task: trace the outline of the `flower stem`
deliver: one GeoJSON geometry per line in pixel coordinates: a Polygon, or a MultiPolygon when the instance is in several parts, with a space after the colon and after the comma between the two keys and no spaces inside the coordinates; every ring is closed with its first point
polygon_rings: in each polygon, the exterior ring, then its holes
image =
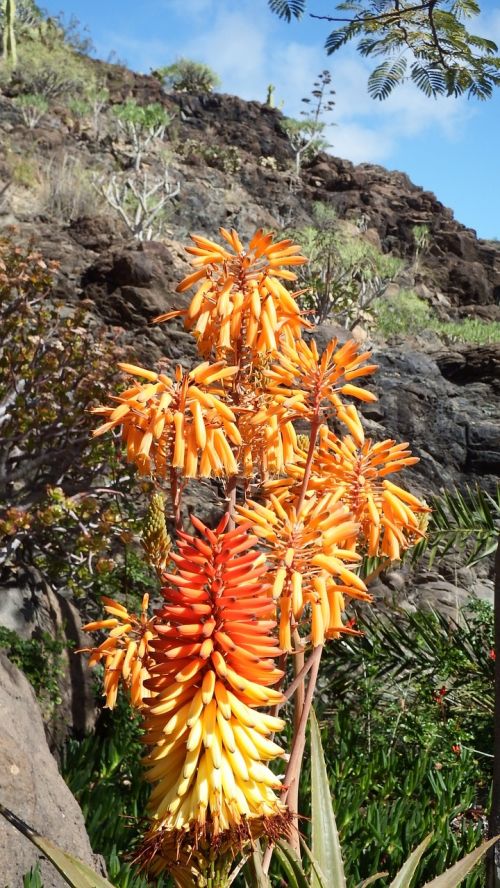
{"type": "MultiPolygon", "coordinates": [[[[284,787],[282,793],[282,799],[286,801],[290,788],[295,782],[298,786],[306,739],[306,728],[317,680],[323,645],[318,645],[314,650],[306,665],[310,671],[310,676],[299,723],[292,742],[292,749],[284,780],[284,787]]],[[[292,811],[293,817],[290,845],[300,854],[300,842],[298,824],[298,812],[292,811]]],[[[273,851],[273,846],[269,845],[264,855],[263,862],[263,872],[268,873],[273,851]]]]}
{"type": "Polygon", "coordinates": [[[309,447],[306,460],[302,482],[297,501],[296,510],[297,515],[298,515],[303,505],[307,491],[311,473],[315,448],[319,430],[321,423],[318,411],[311,421],[309,447]]]}
{"type": "Polygon", "coordinates": [[[235,519],[234,517],[236,504],[237,484],[237,475],[233,475],[229,477],[226,486],[226,490],[227,510],[229,517],[227,527],[227,531],[233,530],[235,526],[235,519]]]}

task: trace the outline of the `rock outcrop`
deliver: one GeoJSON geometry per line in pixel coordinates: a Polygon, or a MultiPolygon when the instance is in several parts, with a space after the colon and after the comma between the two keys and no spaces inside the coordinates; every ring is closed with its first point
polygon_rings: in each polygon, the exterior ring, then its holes
{"type": "MultiPolygon", "coordinates": [[[[92,852],[84,824],[82,812],[58,771],[56,763],[50,752],[45,738],[43,722],[33,690],[25,677],[0,650],[0,760],[1,764],[0,797],[1,803],[42,835],[95,869],[101,865],[92,852]]],[[[24,836],[0,816],[0,877],[2,888],[21,888],[23,876],[39,862],[44,888],[64,888],[66,883],[53,867],[24,836]]]]}

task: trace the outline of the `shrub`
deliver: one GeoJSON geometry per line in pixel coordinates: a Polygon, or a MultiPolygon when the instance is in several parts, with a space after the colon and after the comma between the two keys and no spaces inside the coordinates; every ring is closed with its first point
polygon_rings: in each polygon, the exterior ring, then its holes
{"type": "Polygon", "coordinates": [[[136,101],[131,99],[124,103],[113,107],[112,114],[120,134],[125,140],[130,148],[134,167],[137,171],[140,167],[142,158],[157,140],[162,140],[166,130],[172,120],[171,116],[160,104],[155,103],[144,106],[139,105],[136,101]]]}
{"type": "Polygon", "coordinates": [[[48,632],[36,632],[31,639],[22,639],[16,632],[0,626],[0,649],[4,649],[11,662],[20,668],[33,686],[45,719],[50,718],[56,708],[61,702],[59,683],[58,679],[63,674],[63,654],[69,642],[57,637],[53,638],[48,632]]]}
{"type": "Polygon", "coordinates": [[[500,341],[500,323],[470,318],[454,321],[442,321],[433,314],[431,307],[412,290],[401,290],[397,295],[377,299],[373,306],[376,319],[376,327],[386,339],[395,336],[417,335],[430,330],[447,341],[484,344],[500,341]]]}
{"type": "Polygon", "coordinates": [[[403,261],[389,254],[383,254],[372,245],[361,238],[346,235],[333,210],[327,206],[319,203],[314,206],[314,224],[291,232],[293,237],[305,244],[305,248],[309,256],[309,263],[298,271],[300,286],[309,289],[304,298],[305,307],[311,310],[315,322],[320,323],[331,317],[350,329],[361,319],[366,317],[367,311],[377,298],[402,270],[403,261]]]}
{"type": "Polygon", "coordinates": [[[0,319],[2,330],[0,357],[0,564],[5,571],[34,566],[55,589],[66,589],[78,595],[92,592],[94,583],[101,579],[133,544],[133,533],[137,526],[132,500],[125,507],[118,501],[130,484],[130,474],[118,463],[113,443],[91,448],[89,434],[93,422],[87,411],[88,404],[100,400],[106,387],[104,380],[117,380],[112,368],[120,350],[86,314],[83,307],[58,306],[49,300],[56,268],[46,263],[38,252],[17,246],[11,237],[0,238],[0,319]],[[109,499],[109,491],[115,491],[114,499],[109,499]]]}
{"type": "MultiPolygon", "coordinates": [[[[421,884],[478,844],[485,831],[492,763],[493,662],[493,607],[473,599],[455,621],[433,612],[401,613],[394,617],[374,615],[358,618],[356,628],[363,630],[362,638],[337,641],[326,655],[320,697],[323,716],[330,726],[325,738],[325,749],[332,776],[332,793],[350,881],[355,884],[379,869],[397,869],[422,836],[432,831],[436,835],[416,884],[421,884]]],[[[483,875],[480,871],[468,877],[466,888],[481,888],[483,875]]]]}
{"type": "Polygon", "coordinates": [[[188,139],[178,147],[183,158],[188,161],[192,159],[200,158],[209,166],[220,170],[223,172],[230,172],[234,173],[238,172],[241,167],[241,157],[237,147],[232,145],[220,145],[208,144],[195,139],[188,139]]]}
{"type": "Polygon", "coordinates": [[[117,212],[133,236],[139,240],[152,240],[160,236],[171,213],[171,201],[179,194],[180,184],[171,181],[169,169],[166,165],[162,175],[150,175],[142,170],[131,175],[113,175],[109,180],[101,179],[94,182],[94,187],[104,198],[112,209],[117,212]]]}
{"type": "Polygon", "coordinates": [[[208,65],[187,59],[182,58],[173,64],[156,70],[152,74],[162,81],[166,89],[178,92],[209,93],[221,84],[217,74],[208,65]]]}
{"type": "Polygon", "coordinates": [[[62,221],[68,223],[82,216],[97,216],[105,205],[96,201],[96,195],[90,172],[82,164],[78,158],[65,152],[62,156],[56,157],[47,164],[42,174],[42,180],[39,198],[40,202],[40,210],[46,214],[62,221]]]}
{"type": "Polygon", "coordinates": [[[89,79],[89,71],[86,63],[72,50],[59,41],[44,43],[37,39],[20,44],[18,51],[18,65],[13,69],[4,65],[0,80],[7,82],[19,93],[43,96],[48,101],[56,99],[67,99],[82,94],[89,79]]]}
{"type": "Polygon", "coordinates": [[[25,94],[17,97],[16,104],[20,110],[25,123],[30,129],[34,129],[49,109],[49,103],[45,97],[41,95],[31,94],[25,94]]]}

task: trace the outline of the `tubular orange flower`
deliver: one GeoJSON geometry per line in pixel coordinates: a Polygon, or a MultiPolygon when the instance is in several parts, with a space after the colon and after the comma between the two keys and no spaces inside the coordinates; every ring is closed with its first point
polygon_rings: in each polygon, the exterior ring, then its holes
{"type": "Polygon", "coordinates": [[[155,627],[154,660],[147,686],[151,694],[144,720],[145,742],[153,746],[146,757],[147,777],[154,785],[149,803],[154,822],[145,844],[155,848],[156,869],[175,867],[183,842],[196,843],[197,838],[226,836],[245,838],[277,830],[286,831],[286,810],[275,794],[282,784],[264,762],[284,753],[269,735],[283,728],[284,722],[256,708],[275,705],[284,699],[280,692],[270,687],[284,675],[274,664],[274,658],[281,654],[272,635],[275,608],[266,579],[265,557],[250,547],[258,540],[243,528],[224,533],[227,515],[213,532],[195,518],[191,518],[201,537],[179,532],[179,553],[171,556],[178,570],[163,577],[170,584],[161,591],[167,603],[158,611],[155,627]]]}
{"type": "MultiPolygon", "coordinates": [[[[281,333],[299,338],[302,327],[310,325],[303,319],[293,295],[283,286],[280,279],[295,281],[297,276],[285,266],[297,266],[307,261],[300,253],[300,248],[288,239],[273,244],[272,236],[259,229],[252,238],[246,251],[236,232],[221,228],[220,233],[229,246],[230,250],[200,236],[190,235],[195,245],[186,250],[195,257],[191,263],[198,269],[186,277],[176,288],[180,293],[201,282],[185,314],[185,327],[195,333],[200,354],[207,356],[215,349],[216,354],[236,360],[244,350],[251,356],[276,351],[281,333]]],[[[174,315],[170,312],[155,318],[156,323],[168,319],[174,315]]]]}
{"type": "Polygon", "coordinates": [[[345,543],[356,536],[358,528],[346,505],[339,504],[335,495],[330,493],[325,496],[313,494],[308,497],[298,514],[293,502],[281,502],[272,494],[268,505],[264,506],[252,501],[237,509],[240,521],[250,521],[254,534],[265,542],[267,559],[273,566],[273,596],[280,604],[280,646],[286,651],[292,651],[292,630],[302,618],[305,606],[311,605],[311,630],[313,645],[321,644],[330,633],[338,633],[343,628],[339,618],[339,605],[343,610],[343,599],[336,598],[337,592],[345,591],[353,597],[371,600],[363,581],[345,565],[361,559],[352,549],[345,549],[345,543]],[[336,586],[336,579],[343,583],[342,587],[336,586]]]}
{"type": "Polygon", "coordinates": [[[377,401],[376,394],[352,384],[351,380],[373,373],[377,366],[373,364],[361,365],[371,356],[369,352],[357,354],[358,344],[352,339],[336,351],[337,340],[333,338],[320,357],[314,339],[308,344],[303,340],[298,340],[292,345],[283,344],[275,364],[265,372],[268,382],[267,389],[275,398],[278,404],[287,407],[287,418],[306,418],[310,420],[318,417],[321,407],[328,404],[334,408],[338,418],[347,424],[353,434],[357,432],[357,438],[361,438],[362,430],[356,413],[343,405],[340,395],[345,395],[364,401],[377,401]]]}
{"type": "Polygon", "coordinates": [[[111,709],[115,706],[120,678],[129,690],[133,705],[140,709],[149,693],[144,684],[149,678],[149,669],[151,661],[151,643],[154,636],[154,618],[148,618],[149,595],[145,594],[142,601],[142,609],[140,618],[129,614],[124,606],[112,599],[103,596],[104,609],[110,616],[106,619],[89,623],[83,627],[84,631],[91,632],[104,629],[108,632],[108,637],[96,648],[83,650],[90,652],[89,665],[92,666],[104,659],[104,693],[106,697],[106,707],[111,709]]]}
{"type": "Polygon", "coordinates": [[[129,364],[118,364],[123,371],[147,380],[146,384],[137,383],[113,400],[120,402],[118,407],[97,407],[92,411],[106,417],[106,422],[94,431],[94,436],[103,434],[118,426],[122,427],[122,439],[127,444],[127,460],[136,464],[141,474],[153,473],[159,478],[164,478],[171,466],[181,469],[185,477],[208,477],[212,475],[234,475],[238,469],[230,443],[240,445],[241,437],[235,424],[235,414],[223,401],[224,389],[213,385],[235,374],[238,368],[226,366],[224,362],[212,364],[205,362],[184,375],[181,368],[177,368],[175,379],[129,364]]]}
{"type": "Polygon", "coordinates": [[[429,512],[429,507],[419,499],[388,480],[386,476],[418,462],[418,458],[412,456],[407,443],[397,444],[393,439],[375,443],[368,439],[359,447],[349,435],[340,441],[332,432],[322,434],[313,469],[309,488],[323,491],[334,490],[341,501],[347,504],[361,531],[360,547],[370,556],[383,555],[393,560],[399,560],[402,552],[422,537],[421,516],[429,512]]]}

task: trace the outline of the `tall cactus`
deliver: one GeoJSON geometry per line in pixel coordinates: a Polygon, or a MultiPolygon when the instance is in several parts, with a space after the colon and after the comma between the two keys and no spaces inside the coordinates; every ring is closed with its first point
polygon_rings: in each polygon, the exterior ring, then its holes
{"type": "Polygon", "coordinates": [[[15,0],[3,0],[2,4],[3,22],[3,32],[2,36],[3,50],[3,59],[11,61],[14,66],[17,64],[17,51],[14,25],[16,13],[16,5],[15,0]]]}

